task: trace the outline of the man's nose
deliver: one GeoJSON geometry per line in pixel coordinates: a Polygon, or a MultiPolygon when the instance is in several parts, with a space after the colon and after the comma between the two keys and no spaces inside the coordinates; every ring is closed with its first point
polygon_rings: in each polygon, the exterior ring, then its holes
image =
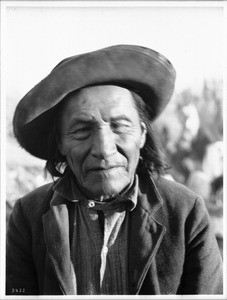
{"type": "Polygon", "coordinates": [[[97,128],[96,134],[94,134],[92,147],[91,150],[91,154],[96,157],[101,159],[106,158],[112,155],[116,152],[116,148],[115,137],[114,133],[112,132],[110,128],[99,128],[98,130],[97,128]]]}

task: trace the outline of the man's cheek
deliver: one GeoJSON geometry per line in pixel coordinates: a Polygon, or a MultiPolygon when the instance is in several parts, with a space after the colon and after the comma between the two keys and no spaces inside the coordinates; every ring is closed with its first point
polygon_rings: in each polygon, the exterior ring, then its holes
{"type": "Polygon", "coordinates": [[[82,172],[83,165],[84,159],[80,154],[76,151],[71,150],[67,155],[67,160],[68,164],[73,171],[75,175],[77,175],[79,177],[83,175],[82,172]]]}
{"type": "Polygon", "coordinates": [[[78,167],[78,165],[77,160],[76,160],[74,155],[72,154],[74,153],[68,153],[66,157],[67,157],[67,161],[69,166],[74,169],[76,170],[78,167]]]}

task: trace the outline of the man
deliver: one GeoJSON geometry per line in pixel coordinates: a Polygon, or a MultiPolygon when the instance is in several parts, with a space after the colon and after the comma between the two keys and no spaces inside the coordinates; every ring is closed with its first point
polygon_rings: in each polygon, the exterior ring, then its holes
{"type": "Polygon", "coordinates": [[[68,58],[59,63],[48,76],[31,90],[19,103],[14,116],[14,132],[21,146],[34,155],[47,160],[46,169],[55,177],[61,177],[52,183],[41,187],[18,200],[14,207],[9,223],[7,238],[7,294],[46,295],[148,294],[222,294],[222,261],[203,201],[196,195],[181,185],[164,179],[162,175],[163,163],[159,156],[152,132],[151,123],[164,109],[171,97],[174,88],[175,72],[170,62],[162,55],[148,48],[129,45],[119,45],[68,58]]]}

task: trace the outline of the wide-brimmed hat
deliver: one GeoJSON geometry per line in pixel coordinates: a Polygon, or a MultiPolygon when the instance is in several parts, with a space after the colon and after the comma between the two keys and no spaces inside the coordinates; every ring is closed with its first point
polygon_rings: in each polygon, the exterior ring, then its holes
{"type": "Polygon", "coordinates": [[[176,74],[172,64],[161,54],[151,49],[144,47],[132,45],[117,45],[95,51],[67,58],[60,62],[51,72],[51,73],[29,91],[22,99],[17,106],[15,112],[13,121],[14,133],[21,146],[33,155],[43,159],[48,159],[48,138],[51,126],[56,110],[57,105],[71,92],[90,85],[115,84],[135,91],[140,95],[150,108],[150,116],[153,121],[164,109],[168,103],[173,93],[176,74]]]}

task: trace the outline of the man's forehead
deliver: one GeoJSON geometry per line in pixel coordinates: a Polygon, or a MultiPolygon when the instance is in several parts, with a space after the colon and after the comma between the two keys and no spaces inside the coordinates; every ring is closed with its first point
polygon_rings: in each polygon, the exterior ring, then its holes
{"type": "Polygon", "coordinates": [[[139,113],[138,112],[131,93],[129,90],[120,87],[112,86],[108,86],[99,86],[91,87],[84,89],[72,96],[65,102],[65,106],[61,113],[61,119],[66,126],[80,122],[86,121],[87,122],[108,122],[112,120],[122,119],[127,120],[133,122],[133,120],[137,122],[139,117],[139,113]]]}
{"type": "Polygon", "coordinates": [[[129,96],[130,98],[131,93],[132,92],[128,89],[124,87],[116,85],[110,84],[102,84],[98,85],[90,86],[80,89],[76,96],[79,97],[83,97],[81,96],[91,97],[95,96],[99,97],[106,96],[116,96],[114,97],[123,96],[129,96]]]}
{"type": "Polygon", "coordinates": [[[67,108],[70,110],[73,108],[75,110],[86,110],[100,108],[106,108],[108,109],[122,107],[122,108],[126,105],[130,106],[134,106],[133,97],[130,90],[118,86],[112,85],[100,85],[96,86],[88,87],[82,89],[78,92],[72,93],[65,103],[64,109],[67,108]]]}

